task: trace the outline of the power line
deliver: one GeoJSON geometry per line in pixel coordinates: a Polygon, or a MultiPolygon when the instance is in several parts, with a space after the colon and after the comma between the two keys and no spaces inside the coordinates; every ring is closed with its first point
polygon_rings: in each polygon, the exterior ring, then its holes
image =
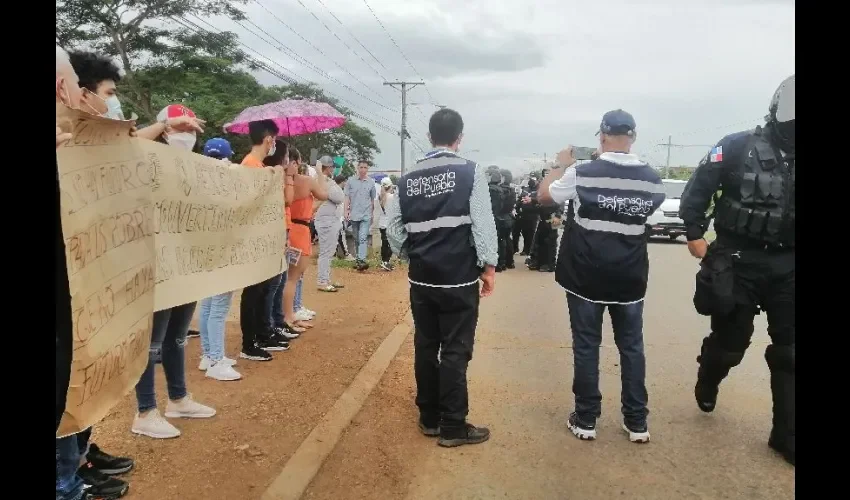
{"type": "Polygon", "coordinates": [[[251,33],[255,36],[284,54],[295,60],[304,66],[328,80],[341,86],[363,99],[392,112],[398,112],[364,95],[342,82],[308,61],[286,46],[248,18],[246,21],[276,42],[276,44],[262,37],[252,30],[248,29],[241,23],[235,19],[231,20],[247,32],[251,33]]]}
{"type": "MultiPolygon", "coordinates": [[[[320,54],[330,61],[354,80],[373,93],[377,96],[383,98],[380,94],[359,79],[348,70],[325,53],[310,41],[295,30],[257,0],[253,1],[280,23],[310,46],[320,54]]],[[[253,25],[259,29],[263,30],[249,19],[246,19],[253,25]]],[[[376,103],[386,108],[391,111],[396,111],[383,105],[383,104],[376,103]]]]}
{"type": "MultiPolygon", "coordinates": [[[[424,81],[424,79],[410,60],[389,32],[388,30],[366,0],[363,0],[363,2],[386,34],[405,60],[410,66],[419,78],[424,81]]],[[[436,102],[427,87],[424,87],[432,104],[436,102]]]]}
{"type": "MultiPolygon", "coordinates": [[[[356,110],[349,101],[326,90],[323,90],[326,94],[339,100],[347,105],[349,114],[357,118],[373,125],[383,131],[390,133],[396,133],[389,124],[381,123],[375,119],[369,117],[356,110]]],[[[237,49],[237,52],[241,54],[247,60],[261,69],[290,84],[299,82],[282,74],[268,65],[257,60],[248,55],[243,51],[237,49]]],[[[195,23],[185,18],[180,18],[172,17],[173,20],[183,27],[195,32],[201,33],[205,33],[224,37],[223,33],[206,30],[195,23]]],[[[289,71],[278,63],[260,53],[241,42],[239,44],[258,54],[279,68],[289,71]]],[[[317,83],[301,78],[306,83],[318,86],[317,83]]]]}
{"type": "Polygon", "coordinates": [[[330,33],[351,52],[361,60],[365,66],[372,70],[377,76],[383,80],[387,79],[379,71],[374,68],[359,54],[343,40],[339,36],[336,32],[335,32],[311,10],[300,0],[296,0],[300,5],[330,33]]]}
{"type": "Polygon", "coordinates": [[[415,82],[398,81],[394,82],[384,82],[384,86],[389,86],[395,88],[398,86],[401,93],[401,126],[399,134],[400,137],[401,167],[402,176],[405,174],[405,140],[411,137],[410,136],[406,128],[407,124],[407,91],[417,86],[424,85],[424,82],[415,82]]]}
{"type": "Polygon", "coordinates": [[[342,22],[325,4],[322,0],[316,0],[348,33],[379,65],[386,71],[389,71],[379,59],[357,38],[342,22]]]}

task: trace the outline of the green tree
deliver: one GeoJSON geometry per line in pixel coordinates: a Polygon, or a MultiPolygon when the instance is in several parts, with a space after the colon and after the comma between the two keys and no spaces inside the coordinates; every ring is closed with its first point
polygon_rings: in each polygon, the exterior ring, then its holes
{"type": "Polygon", "coordinates": [[[177,27],[174,20],[187,15],[208,16],[221,14],[237,21],[246,18],[239,6],[246,4],[248,0],[58,0],[56,11],[56,43],[64,47],[85,47],[120,58],[125,74],[122,87],[122,96],[143,119],[153,120],[158,110],[152,103],[152,89],[136,73],[143,71],[178,72],[185,69],[201,70],[211,59],[221,59],[236,63],[246,62],[244,56],[236,48],[236,37],[231,33],[224,33],[220,36],[206,36],[183,27],[177,27]]]}
{"type": "MultiPolygon", "coordinates": [[[[258,69],[258,65],[239,50],[236,34],[228,32],[213,34],[196,31],[177,23],[184,16],[224,15],[237,21],[246,18],[240,7],[246,0],[57,0],[57,43],[62,47],[91,49],[117,57],[126,72],[119,88],[125,112],[139,114],[141,124],[152,122],[160,109],[169,104],[182,103],[207,122],[201,141],[218,135],[230,139],[238,158],[251,147],[245,135],[224,134],[223,126],[245,108],[284,99],[304,98],[328,103],[350,118],[351,112],[315,86],[297,84],[265,88],[247,70],[258,69]]],[[[291,142],[307,157],[311,148],[317,148],[321,154],[342,155],[351,161],[360,158],[372,159],[380,151],[371,130],[349,121],[337,130],[291,138],[291,142]]]]}

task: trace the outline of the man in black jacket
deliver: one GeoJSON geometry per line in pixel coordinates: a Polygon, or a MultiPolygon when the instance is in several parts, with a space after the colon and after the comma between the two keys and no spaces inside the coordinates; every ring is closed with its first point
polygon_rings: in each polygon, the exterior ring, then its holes
{"type": "Polygon", "coordinates": [[[500,187],[502,193],[500,210],[496,216],[497,230],[499,234],[499,260],[500,266],[504,269],[514,269],[514,247],[512,239],[512,232],[515,222],[513,212],[516,201],[516,194],[514,188],[511,184],[512,180],[512,175],[510,171],[506,169],[500,169],[501,183],[500,187]]]}
{"type": "Polygon", "coordinates": [[[513,247],[515,251],[519,249],[519,241],[521,235],[523,241],[521,255],[528,256],[531,251],[534,234],[538,223],[539,217],[538,213],[528,204],[522,201],[536,191],[537,185],[537,179],[530,176],[527,187],[523,188],[520,193],[515,204],[516,218],[513,230],[513,247]]]}
{"type": "Polygon", "coordinates": [[[773,399],[773,425],[768,444],[791,464],[795,464],[795,165],[795,79],[793,75],[780,84],[771,101],[765,127],[724,136],[701,162],[686,186],[682,196],[679,214],[686,226],[689,252],[695,257],[702,259],[700,271],[697,275],[694,303],[699,314],[711,316],[711,333],[703,340],[695,389],[695,398],[701,411],[710,412],[715,408],[720,384],[732,368],[741,362],[754,332],[754,316],[766,311],[771,344],[765,350],[773,399]],[[713,198],[717,198],[714,209],[716,240],[709,246],[703,236],[708,227],[707,211],[713,198]]]}

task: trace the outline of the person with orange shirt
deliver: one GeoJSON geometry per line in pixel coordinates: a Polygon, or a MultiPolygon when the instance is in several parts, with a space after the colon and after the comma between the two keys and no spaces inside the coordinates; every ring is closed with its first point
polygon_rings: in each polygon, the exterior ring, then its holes
{"type": "MultiPolygon", "coordinates": [[[[240,326],[242,330],[243,344],[240,358],[256,361],[271,361],[272,355],[268,352],[278,352],[287,350],[289,346],[286,340],[274,332],[270,320],[271,313],[266,305],[271,303],[268,297],[275,279],[280,279],[280,274],[269,279],[249,286],[243,289],[240,304],[240,326]]],[[[240,163],[244,166],[250,168],[265,168],[264,159],[276,153],[278,128],[272,119],[249,122],[249,135],[252,145],[251,150],[240,163]]]]}
{"type": "MultiPolygon", "coordinates": [[[[292,222],[289,232],[289,246],[296,249],[300,250],[301,254],[296,264],[290,264],[287,274],[287,278],[283,294],[284,318],[283,329],[291,333],[302,333],[307,326],[306,322],[298,320],[294,307],[295,303],[296,288],[309,262],[309,257],[312,253],[312,241],[310,229],[310,221],[313,216],[313,200],[324,201],[328,199],[327,179],[324,175],[314,178],[309,175],[299,174],[293,175],[287,170],[286,184],[294,186],[294,199],[290,205],[292,222]]],[[[290,157],[295,158],[300,158],[298,151],[290,148],[290,157]]]]}

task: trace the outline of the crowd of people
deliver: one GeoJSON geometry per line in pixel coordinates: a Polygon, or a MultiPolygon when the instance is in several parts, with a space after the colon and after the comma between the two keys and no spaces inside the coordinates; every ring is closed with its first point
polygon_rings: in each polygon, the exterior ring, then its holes
{"type": "MultiPolygon", "coordinates": [[[[244,288],[240,302],[241,360],[263,362],[286,350],[311,327],[316,314],[302,303],[303,277],[313,252],[314,238],[318,241],[317,289],[331,294],[345,287],[331,278],[331,260],[340,250],[348,256],[344,227],[349,223],[356,242],[355,270],[368,270],[368,242],[376,210],[381,237],[381,268],[391,272],[393,253],[409,261],[410,302],[415,325],[415,370],[420,431],[446,447],[482,443],[490,438],[490,430],[467,423],[468,403],[466,372],[472,353],[480,298],[493,294],[496,273],[511,269],[521,236],[529,269],[556,273],[556,280],[566,291],[573,340],[575,408],[566,425],[578,439],[595,440],[601,408],[598,368],[604,310],[608,309],[621,358],[623,429],[633,443],[649,442],[643,335],[643,300],[648,286],[647,219],[665,198],[659,175],[630,151],[637,135],[634,117],[620,109],[603,115],[598,156],[578,167],[569,147],[558,154],[557,165],[539,181],[534,177],[517,197],[509,170],[484,169],[458,155],[464,122],[458,112],[446,108],[435,112],[428,123],[433,150],[402,176],[398,193],[388,178],[378,188],[369,174],[369,161],[359,161],[355,178],[335,177],[332,157],[321,157],[314,168],[304,162],[300,151],[283,140],[273,119],[249,123],[250,150],[235,168],[280,167],[284,172],[288,267],[285,272],[244,288]],[[566,230],[557,252],[557,229],[566,218],[566,230]]],[[[769,444],[793,465],[795,445],[794,212],[794,120],[793,77],[777,91],[765,131],[725,138],[703,162],[682,197],[690,252],[703,260],[702,286],[698,276],[697,293],[709,297],[701,313],[712,316],[712,333],[703,344],[695,396],[702,411],[713,411],[721,380],[740,362],[753,331],[752,321],[759,307],[767,311],[773,343],[766,352],[774,401],[774,422],[769,444]],[[734,174],[741,168],[752,177],[763,176],[774,191],[754,201],[734,174]],[[719,281],[718,270],[708,266],[722,255],[729,260],[745,254],[753,260],[733,266],[737,288],[719,281]],[[709,200],[721,185],[716,245],[708,247],[704,240],[709,200]],[[739,225],[741,214],[762,209],[780,225],[739,225]],[[761,264],[769,265],[770,282],[762,279],[761,264]],[[722,146],[736,155],[723,161],[722,146]],[[779,98],[784,87],[787,104],[779,98]]],[[[169,419],[212,418],[217,410],[193,399],[186,382],[185,349],[196,302],[154,312],[148,364],[136,386],[137,411],[130,431],[154,439],[178,438],[180,431],[169,419]],[[164,412],[159,413],[154,383],[156,364],[163,365],[168,398],[164,412]]],[[[108,454],[90,440],[91,429],[56,440],[57,500],[120,498],[129,490],[126,482],[115,477],[134,468],[133,459],[108,454]]],[[[67,53],[57,45],[56,101],[64,106],[115,119],[124,119],[116,87],[121,74],[109,58],[89,52],[67,53]]],[[[199,301],[200,368],[213,381],[239,380],[238,360],[226,357],[225,328],[235,289],[199,301]]],[[[64,412],[73,351],[70,294],[59,208],[59,183],[57,174],[57,385],[56,428],[64,412]]],[[[205,123],[183,104],[166,105],[153,125],[130,132],[135,137],[194,152],[205,123]]],[[[203,143],[202,154],[228,164],[235,154],[226,138],[212,138],[203,143]]],[[[57,125],[57,149],[72,137],[57,125]]]]}
{"type": "MultiPolygon", "coordinates": [[[[393,270],[386,232],[386,206],[393,198],[394,186],[389,178],[383,179],[379,190],[369,173],[370,162],[359,160],[356,177],[334,176],[335,165],[331,156],[322,156],[314,167],[306,164],[299,150],[279,137],[280,131],[274,120],[261,120],[248,123],[251,148],[238,164],[233,164],[234,152],[230,142],[217,136],[199,144],[197,135],[203,132],[205,122],[183,104],[171,104],[160,110],[153,125],[131,130],[130,135],[187,151],[194,151],[237,168],[281,167],[284,172],[283,192],[287,233],[287,271],[243,289],[240,304],[241,351],[234,359],[226,355],[225,337],[226,321],[237,289],[201,299],[198,314],[198,329],[192,332],[200,341],[200,368],[210,380],[230,382],[243,378],[237,369],[238,361],[272,361],[273,354],[289,350],[292,342],[312,327],[316,313],[303,305],[302,290],[305,271],[312,260],[314,242],[318,243],[317,288],[323,292],[338,292],[345,285],[331,279],[333,257],[339,254],[356,260],[355,270],[368,270],[368,241],[377,204],[382,238],[381,269],[393,270]],[[356,257],[349,257],[345,226],[350,225],[356,244],[356,257]]],[[[203,419],[216,416],[214,407],[195,400],[187,388],[185,352],[197,303],[193,302],[154,312],[148,364],[136,386],[137,411],[130,429],[132,433],[154,439],[178,438],[182,432],[171,422],[185,418],[203,419]],[[162,365],[168,398],[163,413],[159,410],[154,382],[156,365],[162,365]]],[[[135,467],[132,458],[110,455],[90,442],[91,428],[80,433],[57,439],[56,452],[57,471],[56,488],[57,500],[110,499],[126,495],[128,482],[116,477],[135,467]]],[[[76,51],[69,53],[57,46],[56,101],[71,108],[113,119],[125,119],[116,87],[121,78],[119,68],[109,57],[92,52],[76,51]]],[[[61,219],[57,211],[57,430],[64,411],[70,374],[72,350],[70,300],[61,219]]],[[[57,126],[57,149],[71,137],[57,126]]],[[[59,191],[57,176],[57,209],[59,191]]]]}

